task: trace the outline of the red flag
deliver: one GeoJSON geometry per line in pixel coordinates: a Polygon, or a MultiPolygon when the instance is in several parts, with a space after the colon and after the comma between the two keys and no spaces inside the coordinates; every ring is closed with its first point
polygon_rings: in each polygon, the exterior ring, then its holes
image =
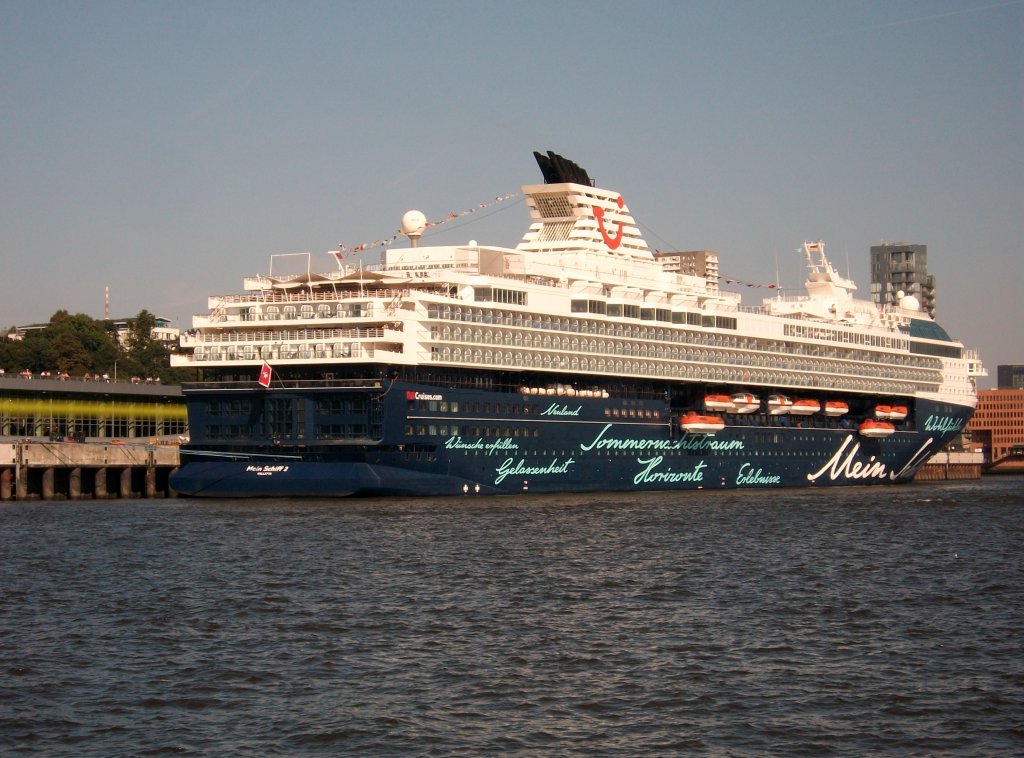
{"type": "Polygon", "coordinates": [[[272,369],[268,362],[264,362],[259,375],[258,382],[262,387],[269,387],[271,382],[272,373],[272,369]]]}

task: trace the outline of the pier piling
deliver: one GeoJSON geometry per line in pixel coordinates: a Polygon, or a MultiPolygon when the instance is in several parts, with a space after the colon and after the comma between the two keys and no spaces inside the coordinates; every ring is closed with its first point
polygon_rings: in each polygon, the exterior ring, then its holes
{"type": "Polygon", "coordinates": [[[25,440],[0,444],[0,501],[115,499],[142,498],[150,499],[172,496],[168,484],[169,474],[179,466],[178,446],[143,443],[133,444],[115,444],[103,442],[71,443],[25,440]]]}

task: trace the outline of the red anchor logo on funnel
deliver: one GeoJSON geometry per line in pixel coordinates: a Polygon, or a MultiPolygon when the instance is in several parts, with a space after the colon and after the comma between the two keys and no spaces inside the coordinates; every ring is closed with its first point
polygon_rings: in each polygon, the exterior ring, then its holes
{"type": "MultiPolygon", "coordinates": [[[[593,205],[593,210],[599,229],[604,241],[610,250],[615,250],[620,246],[623,238],[623,224],[621,221],[617,222],[617,233],[614,238],[609,236],[604,224],[604,209],[593,205]]],[[[616,201],[619,208],[623,207],[623,200],[620,195],[616,201]]]]}

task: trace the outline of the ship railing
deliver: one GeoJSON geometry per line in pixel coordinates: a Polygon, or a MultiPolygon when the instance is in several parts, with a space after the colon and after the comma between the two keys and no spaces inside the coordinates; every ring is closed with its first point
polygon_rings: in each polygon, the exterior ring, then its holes
{"type": "Polygon", "coordinates": [[[672,378],[764,386],[877,392],[881,386],[887,394],[910,395],[918,391],[934,390],[939,382],[905,375],[887,375],[883,373],[849,373],[828,373],[792,363],[786,365],[718,364],[695,360],[689,361],[646,355],[590,355],[553,349],[527,348],[481,347],[466,345],[445,344],[432,346],[429,358],[433,362],[455,365],[469,364],[493,367],[511,366],[571,373],[589,373],[672,378]]]}
{"type": "MultiPolygon", "coordinates": [[[[561,349],[533,347],[508,348],[503,346],[480,347],[450,344],[429,346],[429,362],[451,365],[476,365],[495,368],[507,366],[571,373],[610,374],[639,377],[659,376],[667,379],[742,384],[753,387],[759,386],[838,390],[869,393],[881,391],[893,395],[908,395],[936,390],[939,382],[902,372],[894,376],[876,367],[844,367],[834,366],[835,372],[822,372],[795,361],[755,362],[741,363],[711,362],[703,355],[684,360],[668,357],[629,354],[603,355],[568,353],[561,349]]],[[[318,356],[338,363],[367,361],[398,363],[410,359],[401,350],[369,345],[352,344],[350,353],[318,356]]],[[[196,357],[196,361],[217,365],[247,363],[256,367],[262,358],[274,361],[311,357],[301,354],[281,353],[253,357],[242,354],[196,357]]],[[[421,348],[420,356],[425,362],[428,354],[421,348]]],[[[183,362],[194,365],[189,355],[183,362]]],[[[792,356],[776,356],[780,359],[792,356]]]]}
{"type": "Polygon", "coordinates": [[[339,361],[372,357],[376,351],[388,354],[401,355],[402,343],[395,333],[390,340],[385,332],[385,341],[381,343],[352,341],[318,342],[314,341],[300,342],[283,342],[277,341],[255,345],[248,343],[240,347],[235,345],[221,346],[197,346],[192,354],[172,354],[172,365],[217,364],[240,362],[256,364],[264,360],[273,362],[281,360],[294,361],[339,361]]]}
{"type": "Polygon", "coordinates": [[[249,294],[218,295],[211,299],[222,304],[246,304],[254,306],[267,303],[293,303],[300,304],[306,302],[331,302],[350,299],[367,299],[392,298],[405,294],[407,290],[400,288],[372,286],[365,286],[361,289],[352,287],[352,282],[347,282],[344,289],[335,289],[322,286],[303,292],[285,292],[270,290],[262,290],[249,294]]]}
{"type": "Polygon", "coordinates": [[[293,313],[284,311],[259,314],[255,313],[223,314],[212,316],[197,314],[192,318],[193,327],[197,329],[208,328],[221,328],[235,324],[249,324],[261,322],[300,321],[333,321],[355,319],[379,318],[382,312],[388,312],[392,310],[377,303],[360,303],[360,309],[338,313],[318,312],[303,312],[298,310],[293,313]]]}
{"type": "Polygon", "coordinates": [[[500,341],[477,341],[466,335],[440,334],[432,337],[439,349],[457,348],[465,351],[494,350],[498,355],[504,351],[510,355],[532,352],[548,352],[556,354],[587,355],[597,358],[623,357],[664,360],[702,365],[715,364],[743,367],[763,367],[828,375],[844,374],[926,381],[932,377],[930,373],[909,369],[901,369],[844,361],[801,359],[795,356],[781,354],[769,357],[753,356],[725,351],[700,351],[678,346],[649,346],[643,343],[620,341],[604,345],[602,350],[593,349],[577,340],[540,339],[530,343],[507,343],[500,341]]]}
{"type": "Polygon", "coordinates": [[[429,272],[446,272],[457,271],[467,273],[478,273],[479,265],[475,263],[459,262],[419,263],[411,262],[407,264],[393,263],[386,266],[376,266],[374,272],[385,274],[399,274],[416,278],[429,276],[429,272]]]}
{"type": "MultiPolygon", "coordinates": [[[[593,321],[584,318],[540,317],[535,314],[505,312],[505,318],[484,309],[462,306],[450,309],[446,305],[428,304],[426,323],[440,339],[480,343],[527,345],[536,344],[540,341],[578,337],[580,341],[594,340],[594,344],[609,345],[608,340],[621,339],[654,349],[660,346],[697,349],[718,348],[748,352],[755,359],[762,359],[766,354],[783,353],[789,356],[807,355],[813,360],[828,358],[847,361],[859,365],[882,363],[899,368],[932,371],[941,371],[941,361],[932,357],[897,353],[894,349],[871,350],[849,343],[807,344],[741,336],[692,328],[678,328],[654,322],[632,323],[593,321]]],[[[571,343],[562,347],[569,350],[571,343]]],[[[713,355],[724,355],[720,350],[713,355]]]]}
{"type": "Polygon", "coordinates": [[[193,347],[206,344],[257,343],[321,341],[343,339],[378,339],[384,337],[387,330],[382,327],[352,328],[350,329],[320,329],[237,331],[217,331],[210,333],[192,333],[188,332],[181,334],[181,347],[193,347]]]}
{"type": "Polygon", "coordinates": [[[828,388],[873,391],[882,386],[891,394],[911,394],[916,391],[934,390],[941,381],[940,377],[907,370],[886,370],[880,367],[829,361],[828,368],[797,360],[787,355],[776,355],[773,360],[741,361],[737,355],[731,360],[716,360],[720,356],[689,352],[684,357],[662,352],[644,352],[635,346],[623,345],[602,353],[590,353],[553,344],[536,344],[528,346],[478,345],[465,342],[443,342],[430,346],[429,358],[431,362],[493,366],[517,366],[558,371],[606,373],[688,378],[704,381],[721,381],[759,385],[828,388]]]}
{"type": "MultiPolygon", "coordinates": [[[[323,388],[359,390],[380,389],[382,385],[381,379],[369,377],[354,379],[340,379],[332,378],[297,380],[282,379],[275,377],[272,386],[276,388],[280,387],[287,388],[302,389],[323,388]]],[[[246,381],[185,382],[181,386],[184,392],[203,390],[251,390],[256,381],[246,381]]]]}

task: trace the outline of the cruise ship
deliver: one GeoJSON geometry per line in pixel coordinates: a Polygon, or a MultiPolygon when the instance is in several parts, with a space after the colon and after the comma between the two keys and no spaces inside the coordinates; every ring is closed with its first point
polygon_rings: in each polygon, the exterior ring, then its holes
{"type": "Polygon", "coordinates": [[[195,370],[196,381],[184,384],[190,436],[170,486],[182,496],[257,497],[425,496],[876,485],[910,482],[926,460],[962,431],[976,405],[976,379],[985,373],[977,356],[947,334],[909,295],[893,308],[854,298],[855,286],[829,263],[823,242],[804,242],[798,251],[807,262],[806,295],[773,294],[757,306],[743,305],[738,294],[722,290],[716,258],[650,250],[621,193],[597,187],[582,167],[554,153],[536,154],[544,182],[521,188],[531,223],[517,247],[419,244],[429,225],[420,211],[402,217],[403,244],[384,244],[379,263],[365,266],[339,256],[336,270],[315,271],[312,255],[271,256],[269,272],[244,279],[242,293],[209,297],[209,312],[195,317],[171,365],[195,370]]]}

